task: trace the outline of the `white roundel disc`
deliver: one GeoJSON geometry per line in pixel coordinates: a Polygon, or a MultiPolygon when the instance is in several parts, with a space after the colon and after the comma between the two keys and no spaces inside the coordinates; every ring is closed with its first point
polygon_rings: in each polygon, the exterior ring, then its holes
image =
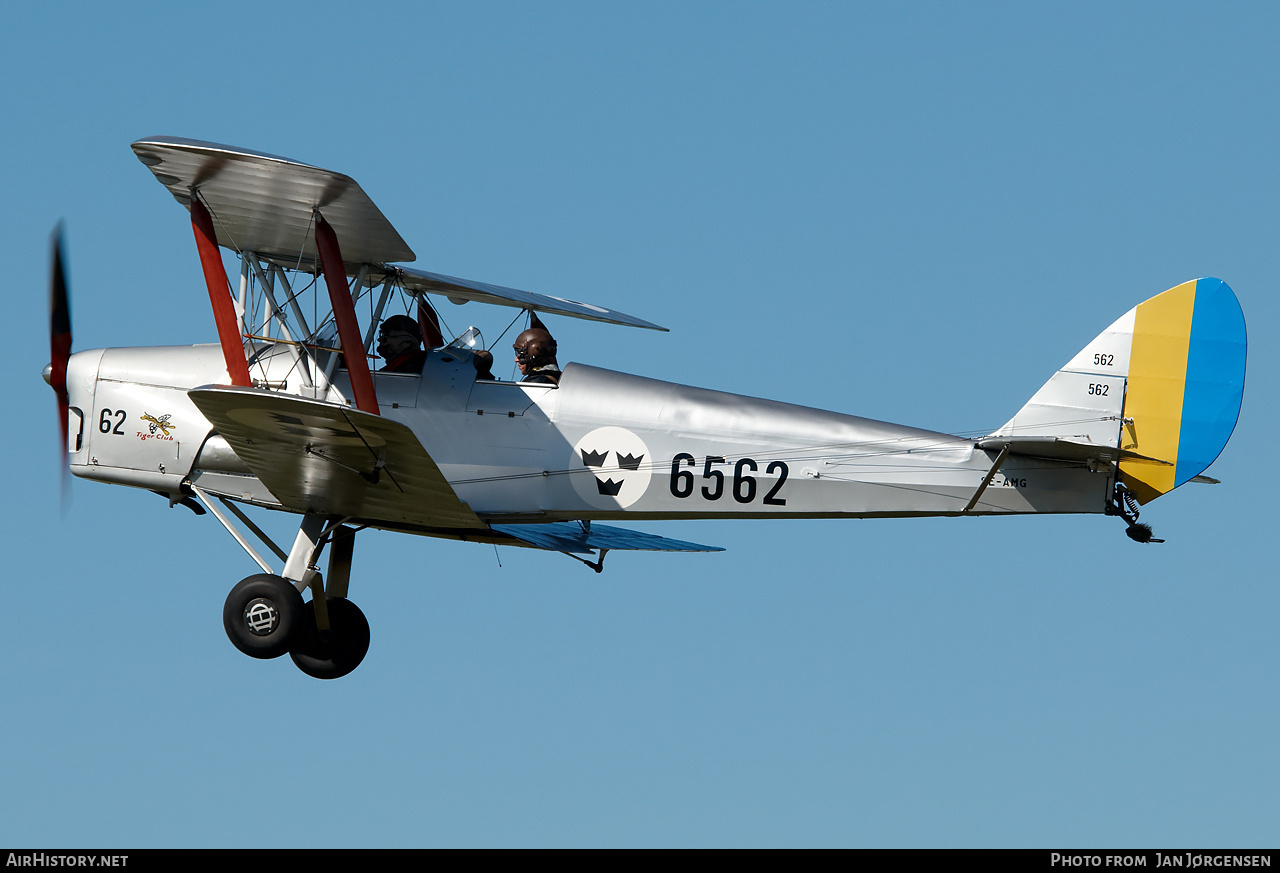
{"type": "Polygon", "coordinates": [[[615,426],[608,426],[593,430],[581,438],[575,446],[568,466],[571,481],[577,493],[591,506],[604,509],[625,508],[636,502],[645,493],[651,478],[653,461],[645,444],[639,437],[627,429],[615,426]]]}

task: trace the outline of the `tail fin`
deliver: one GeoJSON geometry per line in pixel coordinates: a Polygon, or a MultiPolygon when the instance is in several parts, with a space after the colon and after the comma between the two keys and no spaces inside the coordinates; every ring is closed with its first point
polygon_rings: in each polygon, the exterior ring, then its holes
{"type": "Polygon", "coordinates": [[[1230,287],[1217,278],[1201,278],[1175,287],[1136,306],[1100,334],[1050,379],[1015,416],[987,440],[1031,443],[1062,442],[1076,447],[1114,448],[1121,479],[1143,505],[1198,475],[1218,457],[1235,428],[1243,395],[1247,343],[1243,311],[1230,287]]]}

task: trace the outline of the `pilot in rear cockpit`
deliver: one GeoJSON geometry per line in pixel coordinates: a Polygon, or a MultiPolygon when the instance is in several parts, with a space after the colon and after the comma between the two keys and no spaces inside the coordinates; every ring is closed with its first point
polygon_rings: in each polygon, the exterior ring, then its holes
{"type": "Polygon", "coordinates": [[[539,319],[531,312],[531,326],[517,337],[513,345],[515,352],[515,360],[523,377],[522,382],[558,385],[561,374],[556,358],[557,343],[539,319]]]}

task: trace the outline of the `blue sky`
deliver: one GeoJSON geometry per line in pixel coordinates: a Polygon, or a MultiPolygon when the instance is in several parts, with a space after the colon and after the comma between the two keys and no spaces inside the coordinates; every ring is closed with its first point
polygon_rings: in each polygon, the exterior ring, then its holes
{"type": "MultiPolygon", "coordinates": [[[[0,844],[40,846],[1275,846],[1280,810],[1276,641],[1277,240],[1280,12],[1271,4],[473,3],[143,7],[71,4],[6,11],[0,229],[13,327],[5,354],[16,400],[0,441],[8,474],[3,516],[9,568],[0,623],[0,844]],[[374,533],[358,538],[351,594],[374,628],[369,658],[350,678],[324,684],[301,675],[289,661],[252,662],[227,643],[219,619],[229,586],[256,569],[218,525],[148,494],[79,481],[59,513],[54,401],[43,381],[47,234],[66,221],[76,348],[214,341],[215,334],[186,215],[127,149],[131,140],[159,133],[233,143],[352,174],[410,243],[422,268],[604,304],[671,327],[669,335],[555,319],[562,359],[953,432],[995,429],[1100,329],[1141,300],[1193,277],[1220,276],[1240,296],[1251,338],[1243,413],[1232,441],[1210,471],[1223,485],[1183,487],[1143,511],[1166,545],[1138,547],[1105,517],[679,523],[639,527],[728,548],[712,555],[614,554],[600,577],[559,556],[374,533]]],[[[509,314],[445,305],[446,320],[499,334],[509,314]]]]}

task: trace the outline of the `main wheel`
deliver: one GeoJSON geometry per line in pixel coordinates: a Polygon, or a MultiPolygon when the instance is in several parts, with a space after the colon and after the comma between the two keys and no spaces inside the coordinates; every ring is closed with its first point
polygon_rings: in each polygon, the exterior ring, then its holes
{"type": "Polygon", "coordinates": [[[301,595],[293,585],[281,577],[265,574],[258,574],[244,579],[233,588],[226,600],[223,613],[224,628],[233,645],[244,654],[261,659],[276,658],[288,652],[304,622],[304,603],[301,595]]]}
{"type": "Polygon", "coordinates": [[[335,679],[346,675],[359,666],[368,651],[370,640],[370,629],[366,618],[357,606],[345,598],[328,598],[326,602],[330,627],[327,631],[320,631],[316,623],[314,601],[307,602],[304,607],[301,631],[290,652],[291,657],[300,670],[313,677],[321,679],[335,679]]]}

